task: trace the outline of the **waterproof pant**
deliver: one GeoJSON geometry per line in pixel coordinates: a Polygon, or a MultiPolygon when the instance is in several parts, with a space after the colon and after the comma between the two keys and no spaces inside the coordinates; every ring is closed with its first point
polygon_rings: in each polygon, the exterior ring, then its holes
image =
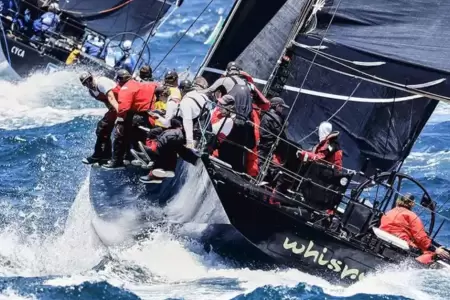
{"type": "Polygon", "coordinates": [[[125,157],[131,159],[132,157],[129,151],[131,146],[137,150],[137,141],[145,141],[146,134],[136,126],[146,125],[140,122],[145,122],[145,116],[146,113],[135,113],[129,112],[123,122],[117,122],[115,128],[115,132],[113,146],[113,153],[112,157],[113,161],[118,162],[123,161],[125,157]],[[136,118],[138,116],[142,116],[144,119],[136,118]]]}
{"type": "Polygon", "coordinates": [[[165,148],[163,152],[157,145],[157,143],[155,140],[147,141],[148,148],[146,148],[147,153],[154,163],[153,169],[157,169],[160,168],[164,170],[170,171],[174,171],[176,167],[177,161],[177,149],[173,148],[174,149],[165,148]]]}
{"type": "Polygon", "coordinates": [[[96,135],[97,137],[94,149],[94,154],[91,156],[95,158],[106,159],[110,159],[112,154],[112,149],[111,134],[114,128],[115,122],[117,115],[116,111],[114,109],[110,109],[97,124],[96,131],[96,135]]]}

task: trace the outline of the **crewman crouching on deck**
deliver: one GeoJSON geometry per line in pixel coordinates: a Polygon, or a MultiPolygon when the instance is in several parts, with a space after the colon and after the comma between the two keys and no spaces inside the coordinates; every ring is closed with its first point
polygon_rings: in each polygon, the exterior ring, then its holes
{"type": "Polygon", "coordinates": [[[118,95],[120,90],[120,86],[112,80],[104,76],[94,77],[90,72],[84,72],[79,77],[81,84],[87,88],[88,88],[90,95],[97,100],[105,104],[108,110],[103,117],[97,124],[96,131],[97,138],[94,149],[94,154],[86,158],[81,161],[86,164],[91,164],[99,162],[106,162],[111,159],[112,149],[111,136],[117,116],[118,104],[118,95]]]}
{"type": "Polygon", "coordinates": [[[408,193],[396,199],[396,207],[391,210],[381,217],[381,222],[380,229],[398,237],[399,238],[405,241],[412,247],[421,250],[422,254],[415,259],[423,264],[429,264],[433,262],[436,255],[442,258],[449,260],[450,258],[450,254],[442,247],[437,248],[432,245],[432,241],[429,237],[420,218],[411,210],[415,204],[415,200],[413,195],[408,193]]]}
{"type": "Polygon", "coordinates": [[[113,151],[112,160],[102,168],[111,169],[120,168],[124,166],[124,162],[123,161],[127,154],[127,158],[131,158],[129,151],[131,143],[137,143],[137,139],[136,135],[142,133],[141,131],[133,127],[133,119],[136,117],[140,117],[148,119],[148,111],[152,109],[155,98],[156,83],[140,83],[132,79],[130,74],[126,69],[122,69],[117,72],[117,77],[118,83],[121,87],[118,97],[118,114],[115,129],[115,135],[113,145],[113,151]]]}
{"type": "Polygon", "coordinates": [[[332,124],[328,122],[322,122],[319,127],[319,143],[315,146],[311,152],[302,150],[297,152],[297,157],[305,161],[325,161],[333,165],[337,166],[338,170],[342,168],[343,153],[338,140],[339,132],[332,132],[332,124]]]}
{"type": "Polygon", "coordinates": [[[180,118],[172,118],[170,121],[170,127],[160,134],[156,139],[152,140],[148,146],[140,145],[153,162],[152,168],[148,175],[140,177],[140,181],[144,183],[161,183],[164,178],[171,178],[175,176],[175,170],[177,162],[177,154],[186,161],[194,164],[197,158],[191,151],[184,146],[186,142],[185,135],[180,118]]]}

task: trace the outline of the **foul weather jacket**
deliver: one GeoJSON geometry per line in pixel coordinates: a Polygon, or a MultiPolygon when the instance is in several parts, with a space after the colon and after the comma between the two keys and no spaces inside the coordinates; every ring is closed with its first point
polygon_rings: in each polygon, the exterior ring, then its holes
{"type": "Polygon", "coordinates": [[[396,207],[385,214],[381,219],[381,224],[380,229],[398,237],[407,242],[411,246],[419,249],[425,252],[431,247],[431,240],[426,232],[423,224],[419,217],[412,211],[403,207],[396,207]]]}
{"type": "Polygon", "coordinates": [[[155,90],[158,84],[151,82],[153,83],[141,83],[134,80],[130,80],[122,86],[120,90],[118,100],[119,104],[118,117],[124,120],[128,112],[144,112],[152,109],[154,103],[155,97],[155,90]]]}
{"type": "Polygon", "coordinates": [[[319,144],[314,147],[312,152],[306,151],[301,151],[299,157],[304,160],[308,160],[317,161],[321,160],[337,166],[340,170],[342,168],[343,152],[340,147],[340,145],[337,139],[338,139],[339,132],[333,132],[322,141],[319,144]]]}

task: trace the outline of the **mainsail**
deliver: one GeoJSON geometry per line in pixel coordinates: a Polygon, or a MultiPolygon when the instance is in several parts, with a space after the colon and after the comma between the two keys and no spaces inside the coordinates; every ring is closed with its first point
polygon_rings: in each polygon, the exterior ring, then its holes
{"type": "MultiPolygon", "coordinates": [[[[358,171],[368,161],[367,174],[373,174],[377,168],[386,172],[399,167],[410,151],[415,141],[438,103],[435,99],[449,97],[448,74],[450,64],[445,54],[450,45],[450,36],[447,29],[450,25],[450,18],[446,15],[450,5],[443,0],[425,1],[384,0],[378,1],[365,0],[307,1],[257,1],[241,1],[224,32],[207,59],[204,69],[208,79],[213,79],[211,72],[223,70],[229,60],[238,60],[245,71],[257,78],[259,83],[272,83],[278,59],[285,54],[284,49],[285,44],[290,54],[289,75],[281,95],[292,108],[288,121],[288,130],[294,141],[306,146],[312,146],[318,142],[317,128],[322,121],[330,121],[336,130],[340,131],[340,139],[344,152],[344,166],[358,171]],[[295,22],[304,5],[313,15],[307,15],[308,22],[292,38],[289,33],[295,29],[295,22]],[[253,10],[263,9],[266,18],[246,21],[246,7],[253,4],[253,10]]],[[[271,86],[265,88],[270,94],[271,86]]]]}
{"type": "Polygon", "coordinates": [[[131,32],[140,35],[146,35],[153,27],[154,22],[161,20],[168,11],[177,1],[173,0],[93,0],[89,1],[81,0],[75,0],[67,1],[61,0],[60,5],[61,9],[77,18],[85,23],[87,27],[108,37],[112,37],[117,34],[125,32],[131,32]]]}

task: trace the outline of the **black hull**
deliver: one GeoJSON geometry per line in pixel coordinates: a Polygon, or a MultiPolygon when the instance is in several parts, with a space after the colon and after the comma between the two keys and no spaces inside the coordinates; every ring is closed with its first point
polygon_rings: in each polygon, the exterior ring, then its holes
{"type": "MultiPolygon", "coordinates": [[[[51,72],[67,68],[74,68],[71,66],[66,68],[65,61],[68,56],[69,56],[70,52],[66,50],[53,48],[50,54],[46,53],[42,54],[35,48],[24,42],[15,39],[5,35],[0,30],[0,41],[3,59],[18,77],[25,78],[36,72],[51,72]]],[[[78,65],[82,65],[84,67],[90,68],[107,76],[114,77],[114,70],[103,62],[94,58],[84,57],[78,65]]]]}
{"type": "Polygon", "coordinates": [[[406,256],[396,256],[396,261],[387,259],[380,255],[363,249],[359,245],[329,234],[289,212],[267,202],[270,195],[263,189],[251,185],[237,175],[205,159],[205,164],[219,198],[233,226],[249,241],[279,265],[297,268],[308,273],[322,277],[332,282],[337,282],[343,284],[350,284],[360,280],[366,275],[377,268],[404,260],[406,256]]]}

